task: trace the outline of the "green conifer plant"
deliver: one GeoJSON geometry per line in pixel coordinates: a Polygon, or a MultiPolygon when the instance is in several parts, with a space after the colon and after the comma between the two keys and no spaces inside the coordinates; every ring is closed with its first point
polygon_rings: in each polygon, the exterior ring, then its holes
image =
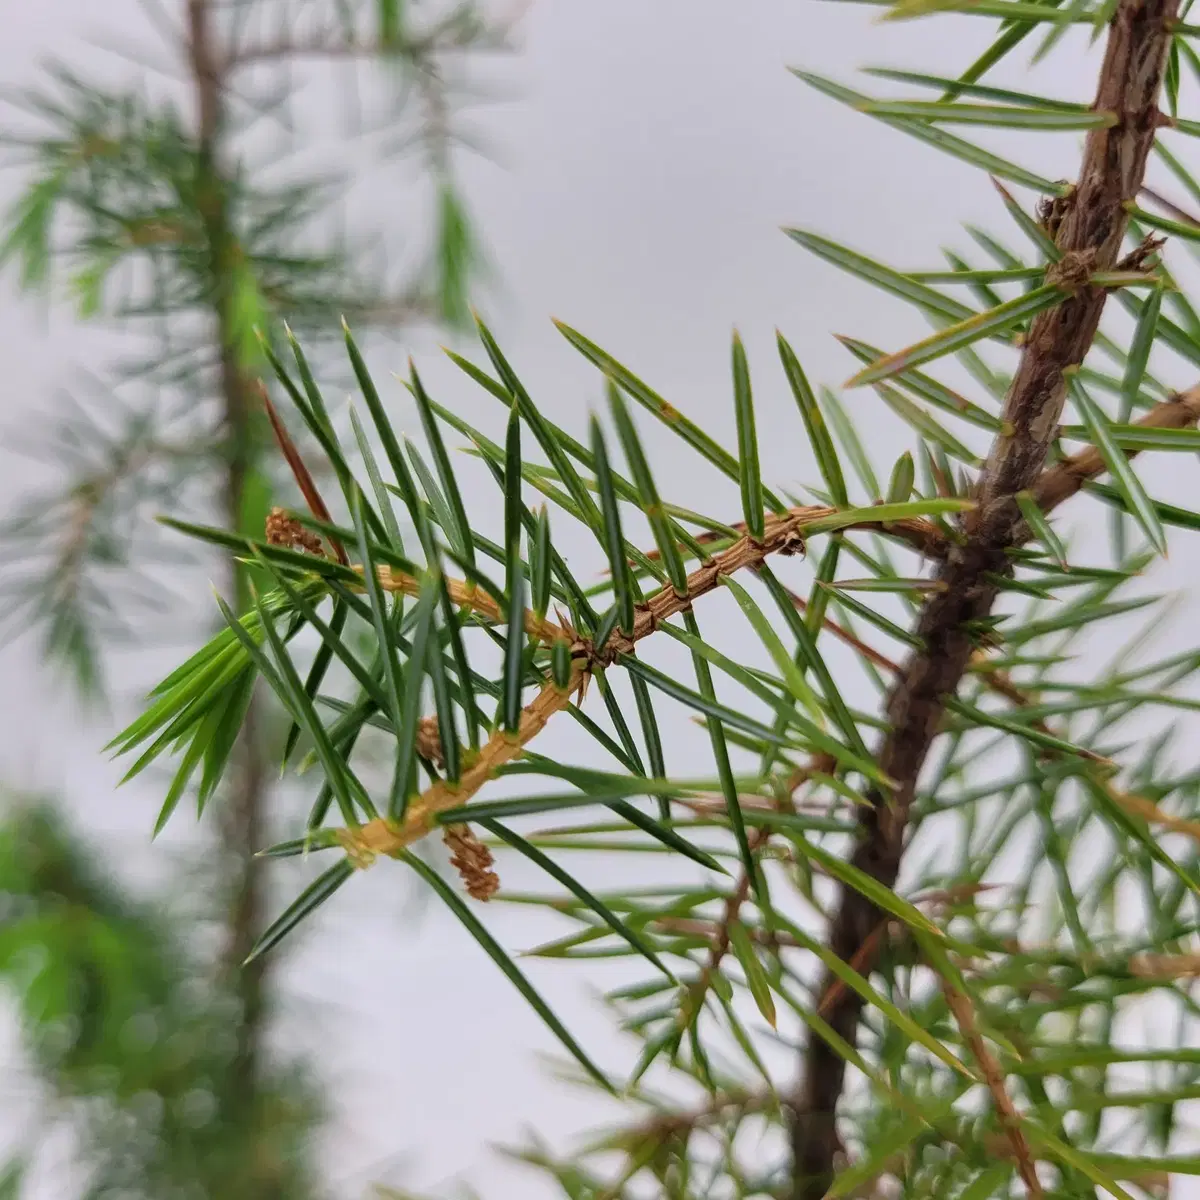
{"type": "Polygon", "coordinates": [[[1185,140],[1200,131],[1178,108],[1200,73],[1191,26],[1175,0],[899,0],[885,18],[997,21],[997,40],[964,70],[869,72],[906,92],[886,101],[801,70],[805,85],[988,173],[997,183],[997,232],[970,231],[977,249],[930,270],[904,270],[808,230],[787,230],[792,242],[919,310],[934,332],[900,351],[843,338],[857,372],[840,390],[813,386],[783,333],[777,352],[818,472],[784,490],[761,477],[750,362],[736,335],[730,357],[737,450],[727,448],[617,358],[566,324],[562,335],[598,372],[608,403],[579,434],[553,421],[480,319],[478,356],[453,361],[503,407],[504,435],[475,428],[428,392],[415,366],[404,381],[421,415],[429,459],[404,444],[352,335],[345,343],[366,412],[351,450],[297,341],[266,338],[278,440],[305,503],[256,534],[167,518],[171,527],[234,552],[262,581],[246,609],[219,600],[227,628],[162,682],[114,747],[139,767],[169,753],[179,762],[174,795],[196,771],[215,781],[228,766],[230,721],[257,681],[279,697],[300,731],[288,759],[319,768],[323,787],[306,823],[264,855],[328,858],[329,868],[281,913],[253,950],[254,962],[360,872],[390,861],[422,878],[527,1000],[595,1086],[624,1096],[631,1119],[563,1157],[536,1143],[518,1152],[573,1197],[1119,1197],[1166,1196],[1172,1176],[1200,1173],[1185,1106],[1200,1094],[1191,980],[1197,973],[1197,777],[1170,724],[1148,738],[1138,720],[1191,710],[1200,650],[1185,643],[1154,657],[1137,637],[1104,664],[1083,639],[1137,611],[1159,623],[1161,602],[1139,580],[1200,515],[1155,496],[1153,456],[1200,450],[1200,318],[1166,261],[1198,240],[1200,189],[1185,164],[1185,140]],[[471,897],[547,905],[576,926],[540,953],[566,959],[625,956],[645,969],[611,998],[638,1050],[632,1071],[605,1070],[546,1002],[471,897]],[[1081,25],[1104,45],[1094,96],[1046,97],[991,83],[997,66],[1030,49],[1047,56],[1081,25]],[[672,503],[638,429],[650,420],[672,430],[695,465],[738,483],[742,510],[708,515],[672,503]],[[1072,183],[1051,181],[975,141],[982,126],[1083,134],[1072,183]],[[504,498],[503,536],[490,538],[464,503],[446,445],[465,436],[504,498]],[[888,470],[871,461],[858,430],[869,390],[911,428],[912,442],[888,470]],[[706,726],[713,759],[707,777],[678,773],[660,725],[680,705],[706,726]],[[771,668],[736,662],[705,618],[706,597],[728,591],[771,668]],[[607,771],[543,754],[539,734],[568,719],[588,730],[610,758],[607,771]],[[1082,562],[1068,551],[1062,520],[1090,507],[1112,515],[1111,554],[1082,562]],[[576,873],[572,850],[641,856],[644,888],[614,888],[576,873]],[[519,855],[547,875],[547,893],[505,895],[505,859],[519,855]],[[427,838],[450,835],[466,887],[449,882],[419,853],[427,838]],[[583,530],[606,554],[606,577],[581,580],[570,562],[583,530]],[[317,488],[286,429],[306,430],[337,490],[317,488]],[[652,665],[652,646],[671,640],[691,656],[687,677],[652,665]],[[384,778],[359,765],[360,734],[389,746],[384,778]],[[1150,161],[1164,168],[1177,201],[1146,187],[1150,161]],[[371,631],[366,653],[346,630],[371,631]],[[879,702],[856,702],[865,681],[879,702]]]}

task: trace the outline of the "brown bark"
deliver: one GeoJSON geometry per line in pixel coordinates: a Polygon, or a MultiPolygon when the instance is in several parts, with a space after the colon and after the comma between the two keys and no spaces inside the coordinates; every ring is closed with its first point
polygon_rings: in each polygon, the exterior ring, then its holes
{"type": "MultiPolygon", "coordinates": [[[[1043,471],[1031,491],[1035,500],[1044,512],[1049,512],[1079,491],[1087,481],[1094,479],[1104,472],[1105,464],[1098,450],[1093,447],[1089,447],[1043,471]]],[[[1135,422],[1140,427],[1148,429],[1181,429],[1194,426],[1200,416],[1200,387],[1194,387],[1154,406],[1135,422]]],[[[1130,450],[1126,456],[1132,457],[1137,451],[1130,450]]]]}
{"type": "MultiPolygon", "coordinates": [[[[893,687],[886,708],[889,728],[878,753],[879,766],[898,784],[890,795],[872,794],[873,805],[862,813],[851,863],[888,887],[896,884],[910,809],[920,772],[943,717],[945,700],[956,692],[975,646],[971,630],[991,613],[999,588],[990,580],[1011,570],[1007,551],[1025,536],[1015,495],[1039,482],[1059,421],[1069,372],[1081,364],[1095,336],[1105,301],[1104,291],[1086,286],[1088,274],[1113,268],[1127,228],[1127,204],[1136,198],[1159,121],[1157,103],[1177,0],[1121,0],[1111,23],[1094,109],[1116,113],[1117,124],[1089,132],[1079,176],[1056,234],[1064,260],[1050,269],[1058,281],[1079,282],[1071,298],[1033,321],[1004,409],[1007,433],[995,441],[977,484],[978,507],[964,521],[965,543],[951,547],[936,576],[946,586],[928,596],[915,627],[924,648],[910,656],[893,687]]],[[[809,1036],[791,1122],[794,1200],[820,1200],[828,1189],[841,1148],[836,1128],[836,1112],[845,1079],[845,1060],[822,1039],[809,1036]]],[[[868,975],[882,950],[873,936],[882,918],[879,909],[855,890],[843,888],[827,938],[833,952],[868,975]]],[[[841,989],[823,1012],[836,1033],[855,1045],[863,1000],[850,989],[841,989]]],[[[826,976],[819,993],[833,992],[834,977],[826,976]]]]}

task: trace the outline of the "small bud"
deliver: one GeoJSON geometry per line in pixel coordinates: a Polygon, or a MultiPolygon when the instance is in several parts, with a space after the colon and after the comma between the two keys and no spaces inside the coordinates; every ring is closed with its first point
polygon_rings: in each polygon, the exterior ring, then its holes
{"type": "Polygon", "coordinates": [[[307,529],[295,517],[291,516],[282,508],[274,507],[266,518],[265,529],[266,540],[269,544],[291,549],[300,549],[321,558],[327,557],[318,535],[307,529]]]}
{"type": "Polygon", "coordinates": [[[444,756],[437,715],[430,715],[420,719],[417,729],[416,742],[417,754],[439,767],[444,766],[444,756]]]}
{"type": "Polygon", "coordinates": [[[493,868],[494,862],[490,849],[482,843],[467,824],[446,825],[443,832],[443,840],[451,854],[451,863],[458,871],[470,896],[478,901],[485,902],[495,895],[501,883],[493,868]]]}

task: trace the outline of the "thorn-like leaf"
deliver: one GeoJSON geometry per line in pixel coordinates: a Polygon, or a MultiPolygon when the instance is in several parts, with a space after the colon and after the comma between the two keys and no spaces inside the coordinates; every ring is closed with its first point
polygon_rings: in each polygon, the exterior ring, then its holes
{"type": "Polygon", "coordinates": [[[625,553],[618,501],[610,472],[606,443],[599,423],[594,416],[590,423],[592,451],[595,463],[603,517],[604,544],[608,559],[619,616],[619,626],[627,634],[631,634],[634,626],[636,602],[633,579],[625,553]]]}
{"type": "Polygon", "coordinates": [[[354,869],[347,859],[343,859],[325,872],[302,892],[297,898],[263,933],[254,946],[246,960],[247,964],[260,957],[275,947],[298,925],[331,897],[354,874],[354,869]]]}
{"type": "Polygon", "coordinates": [[[776,331],[777,346],[789,386],[800,410],[807,434],[821,473],[836,507],[846,507],[849,503],[844,477],[835,446],[827,428],[819,405],[796,355],[781,333],[776,331]]]}
{"type": "MultiPolygon", "coordinates": [[[[882,116],[876,118],[952,156],[967,162],[993,175],[1018,183],[1049,195],[1061,194],[1063,187],[963,139],[947,133],[926,121],[902,117],[882,116]]],[[[813,88],[860,111],[871,102],[871,98],[811,73],[792,68],[792,73],[813,88]]],[[[969,11],[975,11],[988,0],[971,0],[969,11]]],[[[1037,5],[1029,5],[1030,10],[1037,11],[1037,5]]],[[[1010,7],[1011,3],[1006,1],[1004,8],[1010,7]]]]}
{"type": "Polygon", "coordinates": [[[905,349],[886,356],[852,377],[844,386],[857,387],[879,382],[919,365],[944,357],[980,340],[1007,331],[1065,300],[1068,294],[1057,286],[1046,285],[987,311],[972,315],[905,349]]]}
{"type": "Polygon", "coordinates": [[[645,939],[622,920],[581,883],[536,847],[516,833],[492,819],[476,819],[481,826],[510,845],[569,890],[594,912],[620,937],[626,941],[669,979],[675,983],[675,978],[645,939]]]}
{"type": "Polygon", "coordinates": [[[1053,528],[1048,518],[1037,503],[1031,493],[1024,491],[1017,495],[1017,501],[1023,516],[1032,533],[1055,558],[1063,570],[1069,569],[1065,547],[1053,528]]]}
{"type": "Polygon", "coordinates": [[[414,365],[410,359],[409,363],[411,390],[416,401],[424,432],[434,459],[436,469],[453,518],[453,532],[467,560],[473,564],[474,552],[471,537],[471,525],[466,509],[430,400],[414,365]]]}
{"type": "Polygon", "coordinates": [[[1076,378],[1070,378],[1070,390],[1072,399],[1084,422],[1113,479],[1115,487],[1125,500],[1128,508],[1158,552],[1165,555],[1167,550],[1166,536],[1155,507],[1147,495],[1131,463],[1112,434],[1109,421],[1076,378]]]}
{"type": "Polygon", "coordinates": [[[500,945],[486,929],[463,900],[437,872],[412,853],[403,850],[401,857],[439,896],[470,936],[474,938],[526,1000],[562,1044],[605,1091],[612,1092],[613,1088],[605,1075],[593,1063],[556,1015],[500,945]]]}
{"type": "Polygon", "coordinates": [[[659,496],[649,465],[632,419],[617,385],[610,379],[607,384],[609,404],[633,479],[642,509],[650,525],[658,549],[676,594],[683,595],[686,591],[686,571],[676,540],[676,535],[659,496]]]}
{"type": "Polygon", "coordinates": [[[749,370],[745,350],[739,335],[735,330],[732,346],[732,367],[738,447],[739,475],[742,497],[743,518],[750,537],[761,541],[765,528],[763,494],[756,427],[749,370]]]}
{"type": "Polygon", "coordinates": [[[906,502],[911,499],[915,478],[915,470],[911,452],[905,451],[897,460],[893,467],[888,487],[887,498],[888,503],[899,503],[906,502]]]}

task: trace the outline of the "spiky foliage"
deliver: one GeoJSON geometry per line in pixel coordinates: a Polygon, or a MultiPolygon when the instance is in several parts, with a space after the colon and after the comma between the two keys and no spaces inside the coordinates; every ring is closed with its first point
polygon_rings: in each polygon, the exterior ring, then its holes
{"type": "Polygon", "coordinates": [[[553,422],[482,323],[480,361],[453,360],[505,409],[504,437],[471,427],[409,375],[434,464],[401,445],[357,347],[348,348],[381,452],[360,437],[361,469],[332,431],[325,401],[284,353],[270,359],[289,422],[317,439],[342,492],[268,538],[169,522],[256,562],[270,584],[242,617],[169,677],[115,746],[147,763],[171,748],[188,772],[220,773],[229,738],[216,736],[235,700],[258,676],[288,707],[325,782],[305,828],[265,854],[329,856],[329,870],[282,913],[259,947],[268,950],[359,871],[391,858],[427,881],[600,1088],[623,1088],[632,1119],[561,1158],[538,1144],[519,1152],[574,1197],[1120,1197],[1165,1195],[1171,1175],[1200,1173],[1182,1107],[1199,1094],[1192,978],[1200,968],[1196,938],[1198,780],[1162,718],[1188,710],[1200,649],[1184,642],[1157,656],[1140,636],[1105,654],[1135,611],[1161,624],[1163,604],[1139,580],[1179,530],[1200,526],[1200,513],[1164,502],[1146,462],[1200,448],[1200,319],[1164,263],[1158,230],[1194,242],[1196,222],[1143,191],[1152,152],[1194,200],[1200,193],[1172,140],[1195,129],[1173,110],[1196,57],[1173,0],[1117,0],[1101,5],[901,0],[892,19],[949,9],[1003,22],[996,44],[958,77],[878,71],[916,95],[883,102],[805,72],[804,82],[996,177],[998,233],[971,232],[978,249],[931,270],[910,271],[800,229],[793,242],[917,308],[935,332],[897,353],[843,338],[858,366],[846,388],[869,386],[912,433],[893,465],[873,464],[856,429],[868,397],[813,387],[782,333],[780,363],[800,413],[785,439],[806,433],[817,469],[805,503],[760,477],[751,365],[736,336],[731,355],[736,454],[583,333],[559,327],[607,385],[609,410],[581,437],[553,422]],[[501,900],[550,907],[574,927],[538,952],[557,959],[629,958],[631,978],[610,997],[637,1049],[632,1071],[619,1077],[590,1060],[471,904],[416,854],[438,829],[468,827],[497,854],[501,900]],[[987,74],[1021,45],[1047,50],[1079,23],[1105,39],[1097,96],[1058,100],[991,86],[987,74]],[[638,417],[673,431],[693,466],[738,482],[743,510],[707,516],[668,501],[665,470],[641,446],[638,417]],[[946,127],[1086,130],[1075,185],[1054,183],[946,127]],[[448,431],[468,438],[504,500],[503,533],[466,511],[443,447],[448,431]],[[703,723],[713,758],[707,773],[672,762],[662,724],[683,711],[703,723]],[[1088,507],[1114,517],[1110,555],[1070,556],[1061,517],[1088,507]],[[608,769],[543,753],[542,730],[570,718],[594,737],[608,769]],[[755,666],[705,611],[724,591],[763,651],[755,666]],[[580,580],[572,563],[586,533],[608,558],[603,581],[580,580]],[[547,893],[505,892],[516,857],[549,876],[547,893]],[[621,855],[637,860],[637,889],[609,884],[621,855]],[[300,627],[316,631],[320,669],[305,669],[300,627]],[[383,775],[359,753],[369,740],[390,750],[383,775]],[[604,851],[608,862],[585,874],[578,851],[604,851]],[[374,634],[365,656],[345,633],[356,625],[374,634]],[[669,643],[674,672],[652,661],[669,643]]]}
{"type": "Polygon", "coordinates": [[[165,600],[154,567],[168,554],[140,517],[186,487],[199,505],[225,502],[215,468],[232,458],[241,470],[247,520],[260,527],[273,481],[253,450],[267,428],[237,377],[260,367],[259,335],[286,325],[305,335],[310,355],[318,355],[342,317],[390,333],[427,322],[459,324],[467,318],[465,296],[481,264],[472,227],[454,178],[454,59],[505,44],[469,4],[405,14],[392,0],[314,5],[268,0],[231,9],[199,0],[181,6],[182,37],[170,50],[182,57],[189,87],[166,98],[101,86],[58,63],[48,67],[48,81],[9,97],[9,163],[28,177],[0,241],[0,266],[10,265],[24,287],[71,299],[83,318],[105,321],[131,339],[132,352],[99,391],[22,441],[67,471],[61,487],[34,495],[0,527],[9,566],[1,593],[7,630],[43,629],[47,654],[65,663],[88,691],[101,685],[100,647],[135,633],[165,600]],[[265,162],[260,140],[287,130],[301,153],[306,147],[290,113],[303,80],[295,70],[321,60],[354,71],[371,62],[395,85],[384,127],[361,132],[384,160],[417,146],[426,162],[421,182],[432,192],[433,226],[420,242],[344,233],[344,176],[297,165],[275,150],[265,162]]]}

